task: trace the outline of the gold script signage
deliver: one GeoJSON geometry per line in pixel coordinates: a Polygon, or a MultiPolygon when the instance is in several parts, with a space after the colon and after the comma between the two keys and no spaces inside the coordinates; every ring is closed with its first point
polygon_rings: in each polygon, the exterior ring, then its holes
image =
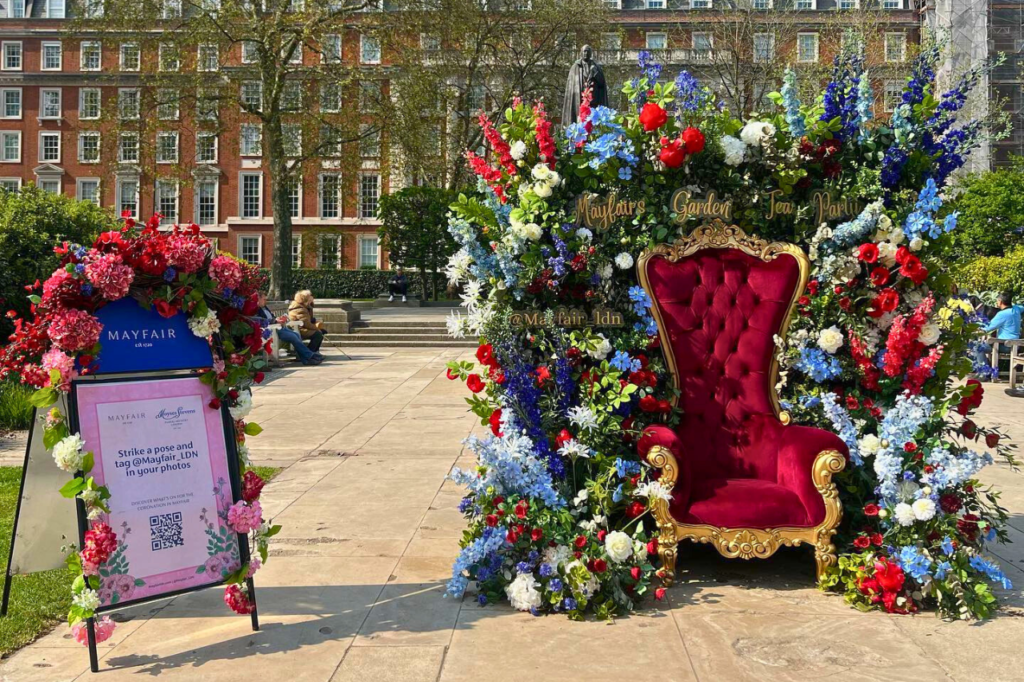
{"type": "Polygon", "coordinates": [[[577,197],[576,202],[577,224],[586,226],[601,230],[606,230],[618,219],[627,217],[631,218],[643,213],[645,209],[645,200],[634,201],[621,199],[614,193],[604,197],[588,193],[583,193],[577,197]]]}
{"type": "Polygon", "coordinates": [[[671,200],[671,211],[677,214],[676,222],[683,223],[690,217],[709,218],[719,218],[725,221],[731,221],[732,201],[718,199],[713,191],[707,193],[704,198],[693,198],[692,193],[683,189],[678,189],[673,194],[671,200]]]}
{"type": "MultiPolygon", "coordinates": [[[[829,221],[852,217],[860,213],[863,209],[863,203],[852,199],[841,198],[837,200],[833,198],[830,192],[822,191],[815,191],[810,198],[816,212],[815,225],[829,221]]],[[[793,216],[799,208],[792,201],[786,200],[783,190],[775,190],[769,194],[769,213],[766,219],[771,220],[780,216],[793,216]]]]}
{"type": "Polygon", "coordinates": [[[510,316],[510,321],[513,326],[526,329],[543,327],[549,324],[548,313],[551,313],[550,323],[557,327],[568,328],[601,327],[624,327],[623,315],[619,311],[603,308],[597,308],[590,314],[583,310],[576,308],[566,308],[562,307],[552,311],[532,310],[513,311],[510,316]]]}

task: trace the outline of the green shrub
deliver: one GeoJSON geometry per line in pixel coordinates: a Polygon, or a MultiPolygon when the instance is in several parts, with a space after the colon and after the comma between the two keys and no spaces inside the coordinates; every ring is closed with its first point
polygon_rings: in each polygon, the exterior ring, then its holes
{"type": "MultiPolygon", "coordinates": [[[[297,269],[292,271],[292,283],[295,291],[309,289],[316,298],[365,299],[373,299],[387,291],[387,283],[393,273],[387,270],[366,269],[354,270],[312,269],[297,269]]],[[[409,294],[419,296],[423,291],[417,278],[409,278],[409,294]]]]}
{"type": "Polygon", "coordinates": [[[967,262],[955,268],[953,277],[959,286],[973,292],[983,292],[988,291],[997,292],[1010,291],[1016,301],[1024,300],[1024,246],[1018,246],[1001,256],[983,256],[967,262]]]}
{"type": "Polygon", "coordinates": [[[0,429],[21,430],[28,429],[32,419],[33,409],[27,400],[34,390],[29,387],[12,380],[0,381],[0,429]]]}
{"type": "Polygon", "coordinates": [[[946,208],[959,213],[957,227],[945,240],[945,255],[953,261],[967,261],[976,256],[1002,256],[1016,246],[1024,244],[1024,194],[1021,190],[1024,185],[1024,157],[1014,157],[1009,167],[966,176],[959,183],[960,191],[946,208]]]}

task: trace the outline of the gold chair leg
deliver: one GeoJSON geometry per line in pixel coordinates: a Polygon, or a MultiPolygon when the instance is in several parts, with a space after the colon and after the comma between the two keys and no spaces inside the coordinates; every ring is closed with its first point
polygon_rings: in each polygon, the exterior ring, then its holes
{"type": "Polygon", "coordinates": [[[678,541],[673,530],[669,530],[670,535],[663,531],[659,534],[658,541],[658,551],[661,562],[660,576],[665,587],[670,587],[674,582],[677,557],[677,547],[678,541]]]}
{"type": "Polygon", "coordinates": [[[827,575],[829,569],[837,565],[837,556],[835,544],[827,541],[819,541],[815,548],[816,574],[819,583],[823,581],[827,575]]]}

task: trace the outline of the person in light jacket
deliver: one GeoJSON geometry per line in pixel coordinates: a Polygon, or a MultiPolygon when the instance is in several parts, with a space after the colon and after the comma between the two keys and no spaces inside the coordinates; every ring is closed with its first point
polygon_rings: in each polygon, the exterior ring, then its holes
{"type": "Polygon", "coordinates": [[[289,320],[302,323],[298,331],[301,339],[307,343],[308,349],[313,352],[310,361],[314,364],[318,364],[323,360],[323,356],[318,352],[324,337],[323,325],[314,318],[314,298],[309,290],[301,290],[296,293],[293,301],[289,304],[288,313],[289,320]]]}

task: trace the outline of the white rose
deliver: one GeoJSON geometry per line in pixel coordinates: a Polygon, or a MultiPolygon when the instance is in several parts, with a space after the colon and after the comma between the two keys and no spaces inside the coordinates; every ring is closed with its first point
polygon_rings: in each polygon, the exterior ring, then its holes
{"type": "Polygon", "coordinates": [[[624,270],[631,268],[634,263],[632,256],[627,252],[620,252],[615,258],[615,264],[619,269],[624,270]]]}
{"type": "Polygon", "coordinates": [[[593,359],[598,360],[604,360],[612,350],[611,342],[602,334],[597,335],[601,338],[601,342],[596,349],[587,351],[588,355],[593,359]]]}
{"type": "Polygon", "coordinates": [[[557,172],[552,170],[547,180],[547,184],[552,188],[558,186],[561,182],[560,176],[557,172]]]}
{"type": "Polygon", "coordinates": [[[719,140],[725,154],[725,161],[727,165],[737,166],[744,162],[746,146],[741,140],[731,136],[722,136],[719,140]]]}
{"type": "Polygon", "coordinates": [[[928,346],[934,345],[939,339],[941,335],[941,330],[939,325],[933,322],[929,322],[923,326],[919,338],[920,342],[928,346]]]}
{"type": "Polygon", "coordinates": [[[842,331],[837,326],[833,326],[822,330],[819,334],[817,343],[820,348],[829,354],[835,354],[838,349],[843,345],[844,339],[842,331]]]}
{"type": "Polygon", "coordinates": [[[599,276],[604,280],[608,280],[612,278],[614,271],[613,266],[609,263],[605,263],[607,264],[602,265],[598,271],[599,276]]]}
{"type": "MultiPolygon", "coordinates": [[[[898,245],[905,240],[905,233],[900,227],[896,227],[890,231],[889,239],[893,245],[898,245]]],[[[888,220],[888,216],[882,216],[885,218],[888,220]]]]}
{"type": "Polygon", "coordinates": [[[252,396],[249,390],[240,393],[235,406],[229,407],[229,412],[233,420],[237,421],[245,418],[251,412],[253,405],[252,396]]]}
{"type": "Polygon", "coordinates": [[[552,193],[551,186],[543,182],[539,182],[534,184],[532,188],[534,193],[540,198],[544,199],[550,197],[552,193]]]}
{"type": "Polygon", "coordinates": [[[642,563],[646,562],[648,558],[648,554],[645,542],[635,541],[633,547],[633,551],[637,559],[638,563],[642,563]]]}
{"type": "Polygon", "coordinates": [[[933,518],[936,512],[936,506],[933,500],[929,498],[923,498],[915,501],[912,505],[913,514],[918,521],[927,521],[933,518]]]}
{"type": "Polygon", "coordinates": [[[864,436],[858,441],[858,446],[861,456],[871,456],[877,453],[880,447],[880,440],[875,434],[869,434],[864,436]]]}
{"type": "Polygon", "coordinates": [[[627,534],[620,531],[611,531],[605,538],[604,544],[606,553],[611,560],[616,563],[622,563],[628,559],[632,554],[633,550],[633,541],[627,534]]]}
{"type": "Polygon", "coordinates": [[[740,139],[746,144],[753,147],[760,146],[768,141],[776,132],[775,127],[769,123],[757,121],[749,121],[743,128],[740,133],[740,139]]]}
{"type": "Polygon", "coordinates": [[[516,141],[511,145],[510,154],[514,160],[518,161],[523,159],[527,151],[526,144],[522,141],[516,141]]]}
{"type": "Polygon", "coordinates": [[[531,173],[534,179],[545,182],[550,178],[552,172],[546,164],[542,163],[539,163],[534,166],[531,173]]]}
{"type": "Polygon", "coordinates": [[[542,235],[542,229],[537,223],[529,223],[524,226],[523,233],[527,238],[533,241],[536,241],[540,239],[542,235]]]}
{"type": "Polygon", "coordinates": [[[531,573],[521,573],[510,583],[505,588],[506,594],[513,608],[522,611],[526,611],[540,607],[542,600],[542,594],[536,589],[539,585],[531,573]]]}
{"type": "Polygon", "coordinates": [[[889,216],[883,213],[878,220],[878,225],[879,229],[888,232],[892,230],[893,223],[889,216]]]}
{"type": "Polygon", "coordinates": [[[885,267],[890,268],[895,265],[895,257],[898,249],[895,243],[887,242],[878,243],[879,255],[879,260],[885,267]]]}
{"type": "Polygon", "coordinates": [[[73,473],[81,469],[83,463],[84,457],[82,450],[83,446],[83,442],[81,438],[77,433],[64,438],[56,444],[53,449],[53,457],[58,468],[66,472],[73,473]]]}
{"type": "Polygon", "coordinates": [[[909,243],[909,249],[912,251],[919,251],[924,245],[924,240],[920,237],[914,237],[909,243]]]}
{"type": "Polygon", "coordinates": [[[916,517],[914,510],[909,504],[901,502],[897,504],[893,511],[896,522],[903,526],[910,526],[914,524],[916,517]]]}

